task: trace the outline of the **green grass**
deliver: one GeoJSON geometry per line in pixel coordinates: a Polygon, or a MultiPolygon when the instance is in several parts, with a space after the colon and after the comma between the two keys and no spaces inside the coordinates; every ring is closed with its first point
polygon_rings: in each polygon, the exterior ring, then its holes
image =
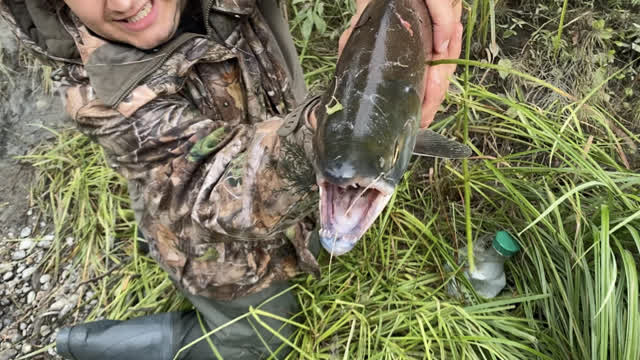
{"type": "MultiPolygon", "coordinates": [[[[467,37],[466,48],[452,87],[434,129],[467,139],[475,154],[466,162],[415,160],[389,206],[354,251],[332,260],[322,255],[323,278],[299,277],[293,285],[304,310],[296,320],[300,329],[290,341],[297,349],[289,359],[637,359],[640,355],[639,269],[640,251],[640,164],[638,152],[640,124],[640,86],[633,80],[638,74],[638,55],[632,45],[640,42],[639,16],[618,3],[514,2],[479,0],[465,3],[467,37]],[[459,249],[480,236],[504,228],[516,236],[523,250],[506,265],[508,286],[498,299],[480,300],[469,287],[469,297],[451,297],[446,290],[452,280],[468,286],[456,261],[459,249]],[[489,47],[493,27],[501,52],[487,64],[485,47],[489,47]],[[516,38],[526,43],[510,50],[508,44],[516,38]]],[[[89,316],[121,319],[187,307],[164,273],[148,258],[138,253],[134,241],[136,231],[123,180],[107,167],[102,151],[79,134],[64,132],[56,145],[47,145],[25,159],[38,169],[40,182],[33,190],[46,200],[42,205],[55,215],[57,239],[47,270],[54,271],[69,260],[82,269],[82,280],[100,302],[89,316]],[[78,239],[74,247],[66,247],[64,238],[71,235],[78,239]]],[[[333,74],[337,39],[354,9],[348,1],[301,0],[292,2],[288,11],[309,87],[322,88],[333,74]],[[321,14],[325,25],[313,18],[321,14]]],[[[257,321],[265,315],[258,308],[246,316],[257,321]]]]}

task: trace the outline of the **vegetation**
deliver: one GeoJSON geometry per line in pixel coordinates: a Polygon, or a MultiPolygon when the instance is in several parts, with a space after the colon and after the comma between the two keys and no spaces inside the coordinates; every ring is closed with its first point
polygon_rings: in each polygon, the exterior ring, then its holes
{"type": "MultiPolygon", "coordinates": [[[[639,267],[640,257],[640,77],[640,3],[636,0],[596,0],[583,2],[471,0],[464,3],[466,45],[459,69],[434,130],[466,139],[476,155],[466,162],[416,160],[383,215],[353,251],[337,259],[322,255],[323,278],[299,277],[294,286],[304,310],[295,321],[300,330],[290,342],[296,349],[288,359],[637,359],[640,355],[639,267]],[[469,241],[503,228],[515,235],[524,250],[507,265],[508,286],[500,297],[489,300],[477,298],[461,273],[457,251],[469,241]],[[446,290],[452,279],[467,286],[467,297],[451,297],[446,290]]],[[[49,270],[57,271],[60,263],[71,261],[83,270],[83,280],[99,302],[89,317],[124,319],[188,306],[172,286],[164,272],[137,250],[134,224],[123,180],[107,167],[103,152],[81,135],[61,132],[57,145],[46,145],[24,159],[38,168],[40,181],[34,189],[56,220],[57,241],[50,255],[49,270]],[[69,235],[81,240],[72,248],[63,239],[69,235]]],[[[310,88],[322,89],[334,70],[337,40],[355,9],[350,1],[294,0],[287,9],[310,88]]],[[[258,323],[264,314],[257,309],[246,316],[258,323]]]]}

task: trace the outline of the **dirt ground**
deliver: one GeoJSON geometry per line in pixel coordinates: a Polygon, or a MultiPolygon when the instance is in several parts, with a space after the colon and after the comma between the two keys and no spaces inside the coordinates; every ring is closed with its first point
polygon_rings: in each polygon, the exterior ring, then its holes
{"type": "MultiPolygon", "coordinates": [[[[30,208],[29,189],[34,171],[16,161],[16,156],[24,155],[38,144],[53,139],[52,133],[45,128],[56,130],[65,127],[66,118],[59,98],[44,93],[31,71],[19,62],[19,49],[16,41],[4,22],[0,21],[0,234],[0,360],[14,359],[29,353],[43,345],[51,343],[55,335],[55,315],[51,314],[43,316],[38,307],[54,300],[64,293],[56,291],[60,288],[59,282],[47,275],[39,273],[39,266],[51,241],[52,224],[38,215],[39,211],[30,208]],[[61,295],[51,295],[56,292],[61,295]]],[[[34,357],[38,359],[55,357],[54,351],[34,357]]]]}
{"type": "Polygon", "coordinates": [[[27,69],[19,64],[18,57],[18,47],[15,39],[4,23],[0,21],[0,51],[2,55],[2,66],[6,66],[8,75],[0,73],[0,234],[4,234],[26,225],[26,214],[28,210],[28,188],[31,176],[29,169],[21,165],[15,160],[16,156],[24,155],[36,145],[52,137],[50,131],[44,128],[57,129],[63,127],[66,119],[60,99],[53,95],[46,94],[40,89],[33,90],[34,86],[38,88],[37,80],[33,80],[27,69]]]}

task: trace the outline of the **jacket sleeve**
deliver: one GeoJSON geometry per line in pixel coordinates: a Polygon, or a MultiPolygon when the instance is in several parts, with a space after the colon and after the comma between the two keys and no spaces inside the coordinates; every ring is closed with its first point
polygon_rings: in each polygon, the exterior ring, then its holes
{"type": "MultiPolygon", "coordinates": [[[[298,126],[285,137],[277,135],[284,121],[283,117],[269,117],[256,124],[243,121],[242,100],[238,94],[218,94],[213,97],[203,96],[196,81],[187,80],[179,93],[175,87],[156,84],[152,81],[136,88],[118,109],[108,107],[97,99],[81,66],[70,66],[61,87],[67,110],[79,130],[101,145],[109,157],[111,165],[128,180],[134,208],[141,229],[150,242],[151,254],[172,276],[178,283],[192,293],[219,298],[229,298],[257,291],[274,281],[290,278],[301,268],[318,268],[314,258],[307,250],[308,236],[288,238],[283,233],[293,226],[307,235],[309,228],[301,229],[301,220],[311,214],[317,205],[313,189],[315,178],[307,156],[310,152],[310,134],[306,125],[298,126]],[[233,107],[225,118],[220,112],[205,110],[233,107]],[[305,266],[300,266],[299,259],[304,259],[305,266]],[[204,101],[214,102],[205,107],[204,101]]],[[[300,118],[301,111],[296,111],[290,116],[300,118]]],[[[233,87],[225,86],[226,92],[233,92],[233,87]]]]}

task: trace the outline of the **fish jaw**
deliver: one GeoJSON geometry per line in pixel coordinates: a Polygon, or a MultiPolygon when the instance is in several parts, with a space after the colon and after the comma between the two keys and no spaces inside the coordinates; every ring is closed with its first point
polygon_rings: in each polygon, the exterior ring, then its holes
{"type": "Polygon", "coordinates": [[[322,246],[333,256],[341,256],[352,249],[377,218],[392,197],[395,187],[380,178],[374,179],[369,178],[352,180],[338,184],[318,176],[320,196],[320,217],[321,227],[319,233],[322,246]]]}

